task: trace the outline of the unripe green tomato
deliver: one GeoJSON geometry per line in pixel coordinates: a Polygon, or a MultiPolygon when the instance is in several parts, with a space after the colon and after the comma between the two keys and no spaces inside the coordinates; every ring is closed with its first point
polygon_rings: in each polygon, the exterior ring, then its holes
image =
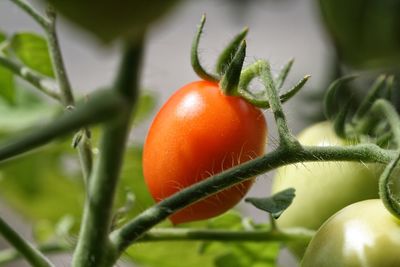
{"type": "Polygon", "coordinates": [[[303,267],[395,267],[400,266],[400,221],[387,211],[380,199],[372,199],[355,203],[343,209],[330,218],[318,231],[310,243],[307,249],[301,265],[303,267]]]}
{"type": "Polygon", "coordinates": [[[62,14],[70,20],[87,30],[88,30],[104,41],[111,41],[120,37],[126,37],[133,38],[142,34],[147,27],[151,23],[169,10],[179,0],[150,0],[146,1],[140,0],[44,0],[51,4],[62,14]]]}
{"type": "MultiPolygon", "coordinates": [[[[290,207],[284,211],[277,221],[278,226],[282,228],[303,227],[313,230],[317,230],[329,217],[344,207],[352,203],[362,200],[378,197],[378,181],[382,168],[379,164],[366,164],[354,162],[305,162],[285,166],[278,169],[272,187],[272,192],[275,193],[291,187],[296,189],[296,196],[290,207]]],[[[343,146],[350,145],[351,143],[338,137],[335,133],[331,123],[327,122],[322,122],[311,126],[302,131],[298,138],[299,142],[303,145],[318,146],[343,146]]],[[[292,246],[292,250],[297,256],[301,257],[305,250],[307,244],[300,244],[302,245],[292,246]]]]}
{"type": "Polygon", "coordinates": [[[400,67],[400,1],[394,0],[318,0],[323,20],[324,23],[334,43],[341,60],[353,67],[364,68],[400,67]]]}

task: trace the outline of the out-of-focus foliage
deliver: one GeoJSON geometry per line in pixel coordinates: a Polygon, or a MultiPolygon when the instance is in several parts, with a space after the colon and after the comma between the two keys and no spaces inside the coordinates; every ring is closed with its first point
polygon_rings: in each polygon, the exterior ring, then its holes
{"type": "MultiPolygon", "coordinates": [[[[10,104],[13,104],[15,100],[14,80],[11,72],[5,68],[1,66],[0,67],[0,97],[4,100],[10,104]]],[[[2,46],[7,39],[6,35],[4,33],[0,32],[0,46],[2,46]]],[[[2,53],[1,49],[0,51],[0,55],[2,53]]]]}
{"type": "MultiPolygon", "coordinates": [[[[279,251],[279,243],[232,242],[188,242],[177,241],[173,242],[147,243],[140,243],[129,248],[127,256],[134,262],[147,267],[184,267],[188,266],[199,267],[246,267],[250,266],[263,267],[275,267],[277,258],[279,251]]],[[[183,225],[183,227],[235,230],[243,230],[244,228],[241,215],[231,210],[230,212],[205,222],[199,222],[183,225]]],[[[257,229],[267,229],[269,225],[256,225],[257,229]]]]}
{"type": "Polygon", "coordinates": [[[360,68],[375,68],[400,67],[400,1],[396,0],[325,0],[318,0],[324,23],[335,45],[341,60],[353,67],[360,68]]]}
{"type": "MultiPolygon", "coordinates": [[[[84,198],[84,189],[77,154],[71,147],[71,137],[69,136],[18,158],[1,164],[0,175],[0,196],[16,210],[33,223],[34,235],[38,243],[73,241],[77,234],[84,198]]],[[[247,266],[274,267],[280,246],[276,243],[216,242],[181,242],[140,243],[133,246],[125,253],[125,258],[142,266],[173,267],[186,266],[213,267],[242,267],[247,266]],[[185,254],[185,261],[178,260],[185,254]],[[173,246],[173,250],[167,248],[173,246]]],[[[128,146],[125,156],[115,209],[115,226],[119,226],[154,203],[148,192],[142,175],[141,158],[141,146],[132,144],[128,146]],[[126,205],[128,195],[132,203],[126,205]],[[129,208],[121,212],[124,207],[129,208]]],[[[0,119],[0,126],[2,130],[2,143],[17,131],[22,134],[27,132],[32,126],[40,122],[49,121],[57,109],[49,107],[38,99],[22,90],[18,90],[20,95],[18,105],[12,108],[4,105],[0,105],[0,110],[8,110],[7,115],[12,117],[12,122],[0,119]],[[11,115],[16,111],[22,118],[29,113],[30,120],[18,120],[11,115]]],[[[207,222],[198,222],[184,225],[184,227],[239,230],[244,228],[241,217],[236,212],[231,212],[207,222]]],[[[137,124],[145,118],[154,105],[154,98],[147,93],[143,93],[140,99],[133,125],[137,124]]],[[[93,131],[93,144],[99,137],[101,128],[97,127],[93,131]]],[[[267,229],[268,225],[253,225],[257,228],[267,229]]],[[[163,225],[171,226],[167,220],[163,225]]]]}
{"type": "Polygon", "coordinates": [[[84,1],[80,0],[42,0],[50,3],[62,14],[73,22],[94,34],[104,41],[108,42],[121,37],[135,38],[143,33],[146,28],[153,22],[160,17],[175,5],[178,0],[171,0],[167,1],[161,0],[152,0],[148,1],[140,0],[88,0],[84,1]]]}
{"type": "Polygon", "coordinates": [[[51,60],[49,55],[47,42],[45,38],[35,33],[27,32],[21,32],[13,35],[10,41],[10,47],[15,54],[17,58],[27,66],[36,71],[42,74],[47,76],[54,77],[54,75],[51,60]]]}

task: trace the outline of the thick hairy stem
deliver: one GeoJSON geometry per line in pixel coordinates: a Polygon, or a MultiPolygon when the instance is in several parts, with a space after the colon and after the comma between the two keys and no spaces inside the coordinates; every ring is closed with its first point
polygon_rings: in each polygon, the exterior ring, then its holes
{"type": "Polygon", "coordinates": [[[104,131],[99,145],[100,153],[89,181],[89,188],[87,198],[85,203],[83,219],[81,229],[77,246],[74,254],[72,267],[104,267],[113,266],[116,260],[118,254],[109,239],[109,233],[111,229],[112,213],[114,198],[124,154],[125,144],[128,134],[130,120],[130,116],[136,102],[139,83],[138,83],[142,51],[142,40],[138,40],[137,42],[129,43],[124,55],[118,76],[115,84],[115,88],[119,94],[123,96],[126,101],[124,110],[119,113],[115,120],[108,123],[104,126],[104,131]]]}
{"type": "Polygon", "coordinates": [[[252,160],[213,176],[196,184],[182,190],[174,195],[167,198],[142,213],[122,227],[111,234],[112,241],[121,253],[131,244],[143,236],[142,235],[154,226],[179,210],[233,185],[244,181],[262,173],[264,173],[281,166],[299,162],[314,161],[357,161],[387,163],[395,156],[395,152],[382,149],[374,145],[358,145],[350,147],[302,147],[304,148],[291,147],[285,148],[281,147],[276,150],[256,159],[252,160]]]}
{"type": "Polygon", "coordinates": [[[55,267],[39,250],[35,249],[33,245],[28,242],[16,232],[0,217],[0,233],[10,244],[14,246],[17,251],[34,267],[55,267]]]}

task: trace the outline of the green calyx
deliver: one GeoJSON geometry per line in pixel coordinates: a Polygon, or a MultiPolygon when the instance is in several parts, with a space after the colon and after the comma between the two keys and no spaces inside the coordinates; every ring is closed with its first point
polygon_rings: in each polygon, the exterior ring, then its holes
{"type": "MultiPolygon", "coordinates": [[[[267,62],[265,61],[258,61],[244,68],[244,62],[246,55],[246,43],[245,38],[248,32],[247,27],[237,34],[232,39],[218,57],[215,68],[215,72],[208,72],[201,64],[198,51],[199,49],[199,44],[204,27],[206,18],[203,14],[192,44],[191,55],[191,60],[192,68],[200,78],[212,82],[218,83],[221,89],[225,95],[236,96],[240,97],[255,106],[261,108],[269,108],[270,104],[265,90],[261,92],[255,93],[249,88],[250,82],[256,78],[260,78],[260,62],[267,62]]],[[[295,60],[291,59],[283,67],[275,79],[271,74],[271,79],[277,92],[282,88],[293,64],[295,60]]],[[[296,84],[284,93],[278,95],[282,103],[287,101],[303,88],[310,76],[306,75],[296,84]]]]}
{"type": "Polygon", "coordinates": [[[369,141],[374,140],[377,145],[387,145],[393,139],[392,130],[388,131],[390,123],[389,122],[391,112],[387,113],[385,107],[391,103],[385,103],[383,108],[379,107],[382,100],[390,101],[395,77],[391,76],[380,75],[370,87],[359,105],[355,106],[353,97],[349,88],[348,83],[355,79],[357,76],[348,76],[342,77],[334,81],[328,88],[324,97],[324,112],[327,119],[332,121],[337,135],[342,138],[356,140],[359,142],[365,139],[369,141]],[[341,94],[341,90],[348,90],[347,94],[351,96],[345,101],[339,101],[337,97],[341,94]],[[379,112],[383,112],[385,116],[386,120],[384,120],[379,112]]]}

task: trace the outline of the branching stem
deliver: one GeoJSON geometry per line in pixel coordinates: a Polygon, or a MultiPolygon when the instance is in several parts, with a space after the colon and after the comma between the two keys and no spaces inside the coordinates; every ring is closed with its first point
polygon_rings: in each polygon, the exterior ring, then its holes
{"type": "Polygon", "coordinates": [[[375,145],[358,145],[346,147],[320,147],[314,146],[298,148],[292,146],[287,148],[281,147],[263,156],[222,172],[198,183],[182,190],[174,195],[167,198],[142,213],[130,221],[124,226],[111,234],[111,238],[120,254],[131,244],[142,237],[144,233],[163,220],[172,214],[185,207],[220,191],[235,184],[240,183],[257,175],[264,173],[281,166],[300,162],[315,161],[357,161],[370,162],[387,163],[395,157],[395,152],[382,149],[375,145]]]}

